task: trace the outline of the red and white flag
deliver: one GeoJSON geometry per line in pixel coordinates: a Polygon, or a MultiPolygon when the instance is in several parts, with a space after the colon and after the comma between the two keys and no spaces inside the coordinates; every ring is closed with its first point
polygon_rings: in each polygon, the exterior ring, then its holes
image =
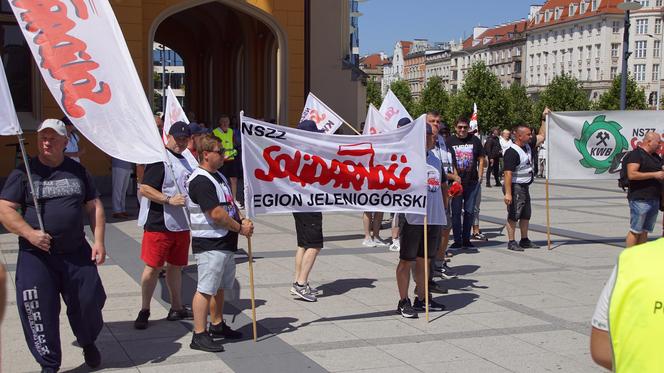
{"type": "Polygon", "coordinates": [[[78,130],[97,147],[113,157],[130,162],[145,164],[164,161],[166,156],[151,110],[122,33],[108,0],[8,0],[10,5],[42,74],[44,81],[62,110],[72,121],[78,130]]]}
{"type": "Polygon", "coordinates": [[[189,121],[185,114],[185,113],[173,91],[170,86],[167,87],[166,108],[164,114],[164,123],[162,136],[164,143],[167,143],[167,135],[172,125],[177,122],[181,121],[189,124],[189,121]]]}
{"type": "Polygon", "coordinates": [[[325,133],[332,134],[344,123],[343,119],[312,93],[309,93],[301,117],[300,121],[311,120],[315,122],[319,130],[325,130],[325,133]]]}
{"type": "Polygon", "coordinates": [[[469,132],[477,131],[478,129],[478,115],[477,106],[475,102],[474,104],[473,113],[470,120],[469,127],[469,132]]]}
{"type": "Polygon", "coordinates": [[[305,131],[268,123],[245,117],[241,113],[242,149],[242,159],[245,178],[245,205],[249,216],[291,212],[340,211],[377,211],[425,214],[427,186],[427,165],[425,155],[425,116],[421,116],[416,122],[422,124],[407,126],[383,134],[354,136],[330,135],[305,131]]]}
{"type": "Polygon", "coordinates": [[[383,101],[379,110],[383,117],[385,121],[389,124],[390,128],[394,128],[396,129],[398,121],[403,118],[409,118],[412,122],[412,118],[405,108],[395,95],[390,89],[386,95],[383,101]]]}
{"type": "Polygon", "coordinates": [[[22,133],[13,102],[2,62],[0,58],[0,136],[5,136],[18,135],[22,133]]]}
{"type": "Polygon", "coordinates": [[[368,109],[364,127],[363,131],[363,135],[371,135],[388,132],[396,129],[396,125],[392,126],[387,122],[373,104],[370,104],[368,109]]]}

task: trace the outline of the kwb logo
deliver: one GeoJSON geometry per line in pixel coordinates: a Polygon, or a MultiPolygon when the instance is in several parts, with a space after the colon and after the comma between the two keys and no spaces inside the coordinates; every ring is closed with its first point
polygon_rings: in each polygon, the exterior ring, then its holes
{"type": "Polygon", "coordinates": [[[628,149],[629,144],[625,137],[620,132],[622,126],[614,121],[607,121],[605,115],[600,115],[595,117],[592,123],[584,122],[580,138],[574,140],[575,146],[577,150],[583,158],[579,161],[582,166],[586,168],[595,168],[595,174],[601,174],[611,169],[615,156],[628,149]]]}

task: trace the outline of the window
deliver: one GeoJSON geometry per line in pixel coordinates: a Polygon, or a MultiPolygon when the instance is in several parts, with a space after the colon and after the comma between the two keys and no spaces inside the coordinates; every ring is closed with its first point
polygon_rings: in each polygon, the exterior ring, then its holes
{"type": "Polygon", "coordinates": [[[598,0],[592,0],[591,7],[592,11],[596,11],[598,6],[598,0]]]}
{"type": "Polygon", "coordinates": [[[654,64],[652,70],[652,80],[656,82],[659,81],[659,64],[654,64]]]}
{"type": "Polygon", "coordinates": [[[613,21],[612,24],[612,32],[614,33],[618,33],[620,32],[621,26],[619,21],[613,21]]]}
{"type": "Polygon", "coordinates": [[[588,24],[587,26],[586,24],[586,29],[587,37],[589,37],[589,39],[592,35],[592,26],[593,28],[592,24],[588,24]]]}
{"type": "Polygon", "coordinates": [[[655,31],[653,31],[657,34],[660,34],[662,30],[662,20],[661,18],[657,18],[656,20],[655,18],[655,31]]]}
{"type": "Polygon", "coordinates": [[[619,43],[612,43],[611,46],[611,57],[618,57],[619,53],[619,49],[620,45],[619,43]]]}
{"type": "Polygon", "coordinates": [[[617,67],[611,67],[610,74],[610,78],[614,80],[617,75],[617,67]]]}
{"type": "Polygon", "coordinates": [[[596,28],[596,35],[601,35],[602,24],[601,23],[597,23],[596,28]]]}
{"type": "Polygon", "coordinates": [[[635,80],[641,82],[645,81],[646,73],[646,65],[644,64],[635,64],[634,67],[634,74],[635,80]]]}
{"type": "Polygon", "coordinates": [[[569,16],[573,16],[575,12],[575,8],[576,8],[574,3],[571,3],[569,6],[569,16]]]}
{"type": "Polygon", "coordinates": [[[521,49],[518,47],[516,47],[515,50],[515,56],[521,56],[521,49]]]}
{"type": "Polygon", "coordinates": [[[657,7],[663,6],[662,5],[662,0],[656,0],[656,2],[655,2],[657,7]]]}
{"type": "Polygon", "coordinates": [[[601,56],[601,46],[600,44],[596,44],[595,47],[595,56],[596,58],[600,58],[601,56]]]}
{"type": "Polygon", "coordinates": [[[644,58],[646,57],[647,49],[647,41],[643,40],[644,41],[636,41],[635,46],[635,58],[644,58]]]}
{"type": "Polygon", "coordinates": [[[648,32],[648,19],[640,19],[636,20],[636,34],[647,34],[648,32]]]}
{"type": "Polygon", "coordinates": [[[586,46],[587,55],[586,53],[587,59],[591,59],[592,55],[592,46],[586,46]]]}
{"type": "Polygon", "coordinates": [[[638,2],[644,7],[648,7],[649,5],[649,0],[639,0],[638,2]]]}
{"type": "Polygon", "coordinates": [[[598,66],[595,70],[595,80],[601,80],[601,76],[600,69],[598,66]]]}
{"type": "Polygon", "coordinates": [[[661,42],[660,40],[656,40],[654,41],[653,52],[653,56],[654,58],[658,58],[660,57],[661,49],[661,42]]]}

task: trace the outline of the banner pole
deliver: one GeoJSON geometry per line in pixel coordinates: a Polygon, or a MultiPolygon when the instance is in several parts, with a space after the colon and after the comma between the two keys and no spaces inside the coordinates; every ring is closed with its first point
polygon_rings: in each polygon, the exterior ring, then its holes
{"type": "Polygon", "coordinates": [[[41,231],[45,232],[43,221],[40,210],[37,197],[35,193],[34,186],[32,179],[31,172],[26,150],[25,148],[23,134],[19,133],[17,135],[25,167],[29,185],[33,200],[36,211],[39,226],[41,231]]]}
{"type": "Polygon", "coordinates": [[[547,242],[548,250],[552,250],[551,239],[550,211],[549,178],[550,180],[550,166],[551,150],[550,145],[549,128],[550,116],[551,115],[547,114],[546,119],[546,141],[547,145],[545,163],[546,161],[546,178],[545,182],[546,212],[547,238],[547,242]]]}
{"type": "Polygon", "coordinates": [[[354,131],[357,135],[361,135],[357,130],[348,123],[344,121],[343,123],[345,124],[354,131]]]}
{"type": "Polygon", "coordinates": [[[254,342],[258,341],[257,340],[257,333],[256,310],[255,303],[254,282],[253,265],[252,242],[250,237],[247,237],[248,245],[248,257],[249,271],[250,289],[252,316],[253,338],[254,342]]]}
{"type": "Polygon", "coordinates": [[[425,315],[427,323],[429,322],[429,296],[428,275],[429,270],[428,257],[428,248],[427,225],[427,214],[424,217],[424,277],[425,299],[425,315]]]}

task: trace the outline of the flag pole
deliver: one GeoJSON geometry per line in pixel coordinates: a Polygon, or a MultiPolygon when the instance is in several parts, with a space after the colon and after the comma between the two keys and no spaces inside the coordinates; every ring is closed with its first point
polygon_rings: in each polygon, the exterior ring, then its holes
{"type": "Polygon", "coordinates": [[[24,138],[22,133],[18,133],[17,135],[25,167],[29,185],[33,200],[40,229],[43,232],[45,232],[43,221],[41,214],[40,208],[38,203],[38,199],[35,193],[34,186],[32,179],[30,167],[28,158],[24,142],[24,138]]]}
{"type": "Polygon", "coordinates": [[[351,129],[358,135],[361,135],[357,130],[348,123],[346,121],[342,122],[349,127],[351,129]]]}
{"type": "Polygon", "coordinates": [[[546,116],[546,141],[547,145],[545,163],[546,161],[546,174],[545,187],[546,209],[546,214],[547,236],[547,242],[548,250],[552,250],[551,241],[550,211],[550,199],[549,190],[550,168],[550,163],[551,153],[549,131],[549,119],[550,117],[548,113],[546,116]]]}
{"type": "Polygon", "coordinates": [[[321,100],[312,93],[310,92],[308,93],[312,96],[320,103],[329,111],[336,114],[343,122],[343,124],[347,125],[350,128],[358,135],[362,135],[361,134],[338,114],[332,110],[321,100]]]}
{"type": "Polygon", "coordinates": [[[253,339],[255,343],[257,340],[257,333],[256,310],[255,304],[254,281],[253,264],[252,243],[251,238],[247,236],[248,248],[248,259],[249,269],[250,291],[251,303],[252,313],[252,317],[253,339]]]}
{"type": "Polygon", "coordinates": [[[425,315],[427,323],[429,322],[429,297],[428,274],[429,270],[428,257],[428,248],[427,225],[427,214],[424,217],[424,276],[425,298],[425,315]]]}

